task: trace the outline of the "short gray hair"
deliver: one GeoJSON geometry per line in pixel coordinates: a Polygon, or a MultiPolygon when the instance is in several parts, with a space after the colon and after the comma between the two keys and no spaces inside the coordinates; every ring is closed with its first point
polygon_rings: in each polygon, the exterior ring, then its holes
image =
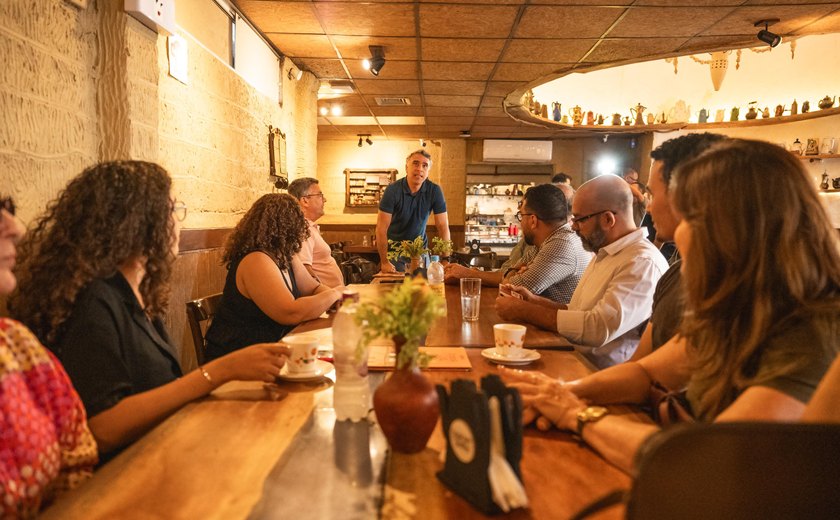
{"type": "Polygon", "coordinates": [[[424,157],[429,160],[430,164],[432,162],[432,158],[429,152],[428,152],[424,149],[419,149],[412,152],[407,156],[406,161],[408,161],[411,157],[412,156],[418,154],[424,157]]]}
{"type": "Polygon", "coordinates": [[[288,193],[290,194],[299,200],[304,197],[311,186],[319,184],[317,179],[309,177],[302,177],[294,180],[288,187],[288,193]]]}

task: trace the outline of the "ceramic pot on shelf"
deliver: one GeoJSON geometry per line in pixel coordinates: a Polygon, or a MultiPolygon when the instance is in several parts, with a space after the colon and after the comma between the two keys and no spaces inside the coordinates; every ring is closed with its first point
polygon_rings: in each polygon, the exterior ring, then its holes
{"type": "Polygon", "coordinates": [[[635,125],[644,125],[645,123],[643,116],[643,112],[647,109],[639,103],[635,107],[631,107],[630,110],[631,114],[635,117],[635,125]]]}
{"type": "Polygon", "coordinates": [[[758,113],[755,108],[756,107],[750,106],[747,113],[745,115],[745,119],[749,120],[756,119],[758,115],[758,113]]]}
{"type": "MultiPolygon", "coordinates": [[[[376,389],[373,400],[377,420],[392,449],[401,453],[417,453],[424,449],[436,425],[439,415],[439,406],[438,395],[434,386],[417,367],[412,369],[406,368],[396,368],[389,378],[376,389]]],[[[395,349],[398,359],[400,350],[406,341],[403,337],[394,337],[395,349]]]]}
{"type": "Polygon", "coordinates": [[[614,126],[620,126],[622,123],[622,118],[621,114],[615,112],[612,116],[611,125],[614,126]]]}
{"type": "Polygon", "coordinates": [[[818,107],[821,109],[826,109],[830,108],[834,105],[836,97],[834,97],[830,98],[829,96],[825,96],[823,99],[818,102],[818,107]]]}
{"type": "Polygon", "coordinates": [[[707,123],[709,117],[709,113],[706,108],[699,110],[698,117],[698,123],[707,123]]]}

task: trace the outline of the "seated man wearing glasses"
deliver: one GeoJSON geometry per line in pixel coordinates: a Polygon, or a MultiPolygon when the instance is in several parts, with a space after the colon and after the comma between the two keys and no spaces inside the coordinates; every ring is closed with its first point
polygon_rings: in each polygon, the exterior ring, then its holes
{"type": "MultiPolygon", "coordinates": [[[[568,303],[592,256],[575,236],[569,222],[569,206],[566,199],[571,199],[575,191],[569,186],[558,187],[552,184],[545,184],[528,188],[516,216],[521,223],[523,238],[528,247],[519,262],[512,269],[489,272],[473,270],[451,263],[446,269],[447,280],[455,280],[465,277],[479,277],[488,285],[508,284],[512,286],[520,286],[532,293],[558,303],[568,303]]],[[[509,290],[505,285],[504,292],[509,295],[509,290]]]]}
{"type": "Polygon", "coordinates": [[[555,330],[577,346],[578,350],[600,368],[623,362],[632,355],[639,341],[640,327],[650,315],[653,295],[656,283],[668,267],[666,260],[646,238],[646,231],[638,228],[633,220],[632,197],[628,184],[619,176],[605,175],[584,183],[578,190],[573,202],[572,228],[580,238],[584,248],[595,253],[595,257],[588,265],[568,305],[562,305],[534,294],[520,287],[511,288],[525,301],[500,296],[496,301],[496,310],[501,319],[534,324],[544,329],[555,330]]]}
{"type": "Polygon", "coordinates": [[[288,192],[298,200],[309,228],[309,236],[301,245],[301,249],[297,255],[303,265],[312,276],[326,286],[332,288],[337,288],[344,285],[343,275],[331,253],[331,249],[320,233],[319,227],[316,221],[324,215],[326,199],[319,186],[319,181],[313,178],[305,177],[294,180],[288,187],[288,192]]]}

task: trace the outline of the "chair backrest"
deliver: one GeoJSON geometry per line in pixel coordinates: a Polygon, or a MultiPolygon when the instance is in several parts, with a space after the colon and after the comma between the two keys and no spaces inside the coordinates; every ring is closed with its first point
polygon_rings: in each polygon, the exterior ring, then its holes
{"type": "Polygon", "coordinates": [[[626,519],[706,519],[713,518],[752,519],[798,518],[819,519],[840,519],[840,425],[752,423],[719,424],[672,427],[653,439],[638,456],[638,473],[629,496],[626,519]]]}
{"type": "Polygon", "coordinates": [[[192,335],[197,364],[203,365],[206,346],[204,334],[219,306],[221,301],[222,293],[218,293],[206,297],[191,301],[186,303],[186,312],[192,335]]]}

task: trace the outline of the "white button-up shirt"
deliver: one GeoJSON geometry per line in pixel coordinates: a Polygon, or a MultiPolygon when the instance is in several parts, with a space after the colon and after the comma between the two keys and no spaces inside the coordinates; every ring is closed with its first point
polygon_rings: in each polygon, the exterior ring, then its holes
{"type": "Polygon", "coordinates": [[[578,350],[597,366],[602,368],[626,361],[636,349],[641,333],[639,325],[650,317],[655,286],[668,267],[666,259],[646,237],[646,229],[638,229],[600,249],[585,271],[571,299],[567,310],[558,310],[557,315],[557,331],[577,346],[578,350]]]}

